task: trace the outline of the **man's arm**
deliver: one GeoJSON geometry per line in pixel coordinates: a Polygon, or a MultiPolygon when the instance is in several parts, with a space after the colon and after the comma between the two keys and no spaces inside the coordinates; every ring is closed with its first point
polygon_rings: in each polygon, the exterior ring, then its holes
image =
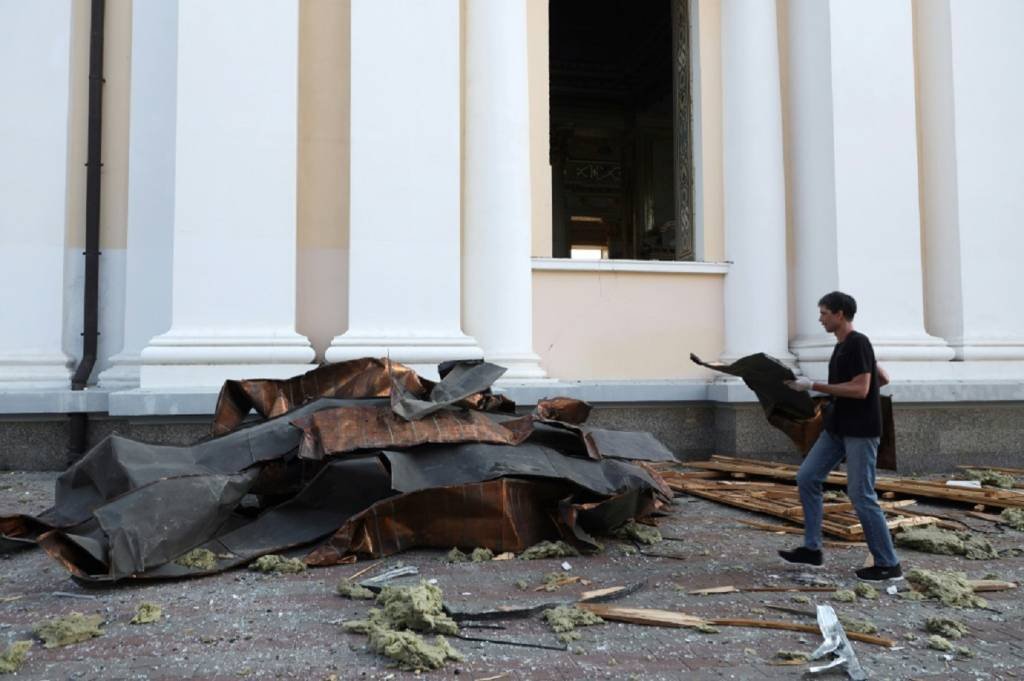
{"type": "Polygon", "coordinates": [[[882,387],[890,383],[890,377],[887,373],[882,366],[876,364],[876,368],[878,373],[879,381],[879,387],[882,387]]]}
{"type": "MultiPolygon", "coordinates": [[[[810,389],[816,391],[839,397],[857,399],[865,399],[869,393],[871,376],[870,371],[856,375],[851,381],[833,384],[817,382],[811,384],[810,389]]],[[[881,381],[880,377],[880,384],[884,385],[881,381]]]]}

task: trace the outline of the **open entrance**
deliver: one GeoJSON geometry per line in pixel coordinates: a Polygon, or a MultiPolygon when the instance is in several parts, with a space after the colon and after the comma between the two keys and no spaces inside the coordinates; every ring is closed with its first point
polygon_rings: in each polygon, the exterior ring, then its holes
{"type": "Polygon", "coordinates": [[[553,215],[553,253],[554,257],[670,260],[693,259],[689,68],[687,0],[550,0],[550,106],[553,215]]]}

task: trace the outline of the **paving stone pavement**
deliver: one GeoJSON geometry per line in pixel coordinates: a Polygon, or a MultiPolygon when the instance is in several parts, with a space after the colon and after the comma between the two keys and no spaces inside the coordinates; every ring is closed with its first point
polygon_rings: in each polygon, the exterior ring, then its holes
{"type": "MultiPolygon", "coordinates": [[[[366,650],[364,636],[342,632],[340,622],[364,616],[370,604],[334,596],[333,584],[367,564],[308,570],[298,575],[266,576],[240,570],[197,580],[123,586],[101,591],[79,588],[58,564],[36,549],[0,556],[0,646],[31,637],[33,621],[77,611],[102,614],[106,620],[104,637],[53,650],[34,644],[24,667],[10,679],[410,679],[423,676],[390,668],[387,661],[366,650]],[[129,625],[137,605],[144,600],[162,605],[165,617],[152,625],[129,625]]],[[[633,546],[612,540],[598,555],[569,559],[571,572],[592,582],[589,586],[571,585],[552,594],[517,589],[517,579],[540,585],[546,573],[562,569],[558,560],[447,564],[442,550],[418,550],[385,560],[417,566],[423,578],[436,579],[450,608],[478,608],[539,602],[592,589],[644,580],[644,587],[615,604],[672,609],[699,616],[774,619],[815,624],[813,619],[765,608],[770,605],[813,610],[813,605],[796,602],[793,593],[747,593],[695,596],[686,591],[703,587],[800,585],[802,572],[778,561],[775,551],[800,539],[744,527],[737,518],[772,520],[703,500],[681,497],[659,526],[670,539],[649,550],[677,557],[636,556],[633,546]]],[[[810,651],[820,643],[819,635],[762,629],[722,627],[719,633],[610,623],[582,629],[583,638],[565,651],[451,640],[466,660],[428,675],[437,679],[504,680],[537,679],[804,679],[806,666],[780,666],[774,658],[778,650],[810,651]]],[[[933,602],[911,602],[883,593],[881,599],[839,603],[826,594],[808,593],[813,602],[830,602],[840,614],[870,620],[899,646],[893,650],[854,642],[855,651],[873,679],[1024,679],[1024,589],[986,594],[992,610],[955,610],[933,602]],[[961,659],[927,648],[924,618],[939,615],[957,617],[971,628],[959,643],[971,649],[974,658],[961,659]]],[[[1024,559],[1011,549],[1024,547],[1024,533],[996,530],[989,522],[967,519],[1007,554],[998,559],[983,561],[902,551],[904,566],[964,570],[972,579],[994,574],[1009,580],[1024,580],[1024,559]]],[[[0,514],[40,512],[52,502],[54,473],[0,473],[0,514]]],[[[540,617],[500,622],[504,629],[463,629],[467,635],[560,645],[540,617]]],[[[825,568],[816,574],[846,589],[855,585],[853,570],[864,562],[866,548],[845,548],[828,551],[825,568]]],[[[918,508],[960,517],[962,508],[920,503],[918,508]]],[[[843,673],[828,673],[823,679],[843,679],[843,673]]]]}

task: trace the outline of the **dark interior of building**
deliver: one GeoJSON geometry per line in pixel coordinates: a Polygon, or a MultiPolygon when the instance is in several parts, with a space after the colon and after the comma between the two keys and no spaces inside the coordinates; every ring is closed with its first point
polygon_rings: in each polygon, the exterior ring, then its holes
{"type": "Polygon", "coordinates": [[[641,259],[676,259],[673,120],[673,37],[672,0],[550,0],[550,101],[553,192],[554,257],[641,259]]]}

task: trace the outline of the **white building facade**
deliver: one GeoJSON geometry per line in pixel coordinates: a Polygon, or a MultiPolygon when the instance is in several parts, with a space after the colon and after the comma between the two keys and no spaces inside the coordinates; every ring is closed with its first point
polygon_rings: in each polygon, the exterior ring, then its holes
{"type": "MultiPolygon", "coordinates": [[[[614,240],[586,242],[600,258],[560,257],[561,166],[552,141],[566,129],[553,113],[558,74],[551,57],[567,36],[553,26],[555,12],[576,13],[585,26],[588,3],[557,0],[106,0],[98,353],[90,388],[72,392],[69,380],[81,355],[90,3],[86,0],[0,0],[3,105],[0,114],[0,425],[84,413],[114,421],[208,416],[225,378],[287,378],[326,362],[385,355],[429,372],[441,360],[481,357],[509,368],[502,385],[523,402],[556,393],[579,396],[620,411],[658,408],[664,436],[678,452],[776,450],[782,445],[740,417],[754,409],[750,392],[689,362],[689,353],[728,360],[763,351],[823,378],[834,341],[817,324],[817,299],[834,288],[854,294],[861,309],[855,320],[894,379],[893,398],[906,407],[907,451],[933,447],[928,424],[954,413],[993,438],[943,439],[947,461],[968,454],[968,440],[983,454],[1005,459],[1024,445],[1024,318],[1014,312],[1024,281],[1018,254],[1024,250],[1024,92],[1011,85],[1024,64],[1024,2],[1002,0],[663,0],[672,24],[674,100],[686,117],[674,124],[676,173],[689,197],[673,224],[686,223],[692,247],[677,259],[616,258],[614,240]],[[683,430],[667,421],[701,422],[683,430]]],[[[578,224],[606,218],[572,213],[578,224]]],[[[582,122],[569,134],[590,135],[582,122]]]]}

